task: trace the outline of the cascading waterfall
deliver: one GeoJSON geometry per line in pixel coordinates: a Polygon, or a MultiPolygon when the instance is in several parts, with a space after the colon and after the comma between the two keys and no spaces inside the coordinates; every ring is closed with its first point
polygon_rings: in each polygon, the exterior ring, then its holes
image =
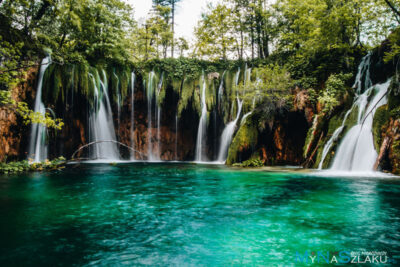
{"type": "Polygon", "coordinates": [[[358,72],[353,86],[356,90],[356,98],[351,108],[346,113],[340,127],[336,129],[323,148],[321,160],[318,167],[321,170],[327,155],[331,149],[334,143],[338,140],[344,129],[348,118],[355,108],[358,108],[357,124],[351,128],[342,141],[335,156],[331,169],[337,171],[372,171],[377,155],[373,143],[372,128],[374,112],[379,106],[383,105],[387,102],[385,95],[387,91],[390,81],[380,85],[372,86],[370,75],[371,53],[368,53],[362,60],[358,68],[358,72]],[[375,96],[369,102],[369,99],[374,92],[375,96]]]}
{"type": "Polygon", "coordinates": [[[370,78],[370,68],[372,52],[369,52],[362,60],[358,68],[358,72],[356,76],[355,82],[353,86],[353,88],[357,88],[356,93],[359,94],[362,92],[363,88],[366,90],[372,86],[372,82],[370,78]],[[364,84],[363,81],[363,76],[364,78],[364,84]]]}
{"type": "Polygon", "coordinates": [[[219,150],[218,161],[222,163],[226,161],[228,149],[230,144],[231,144],[232,139],[235,129],[237,122],[239,119],[241,113],[243,101],[239,100],[239,98],[237,98],[237,103],[238,107],[237,114],[235,120],[227,124],[221,136],[221,141],[219,150]]]}
{"type": "MultiPolygon", "coordinates": [[[[36,124],[32,124],[29,146],[29,157],[33,157],[33,162],[39,162],[43,161],[47,159],[48,153],[48,147],[46,143],[47,141],[47,127],[41,124],[36,124]]],[[[44,105],[42,101],[42,92],[43,80],[44,74],[46,70],[51,63],[51,57],[47,56],[42,60],[40,69],[38,82],[37,86],[35,104],[34,108],[34,112],[37,112],[43,115],[45,115],[46,110],[44,105]]]]}
{"type": "Polygon", "coordinates": [[[197,138],[196,145],[195,160],[199,162],[204,161],[205,161],[205,157],[203,154],[203,147],[206,135],[207,119],[207,115],[206,94],[206,82],[204,73],[203,72],[202,78],[201,99],[201,106],[202,110],[200,119],[199,124],[197,138]]]}
{"type": "MultiPolygon", "coordinates": [[[[117,81],[117,85],[116,87],[118,91],[117,92],[117,107],[118,123],[118,129],[119,127],[121,116],[121,104],[122,102],[120,90],[119,86],[120,82],[118,75],[117,76],[115,72],[113,72],[113,74],[115,77],[117,81]]],[[[103,71],[105,74],[104,70],[103,71]]]]}
{"type": "MultiPolygon", "coordinates": [[[[91,159],[96,159],[119,160],[120,158],[119,151],[116,143],[112,143],[116,141],[115,129],[113,123],[112,112],[108,92],[107,79],[104,77],[104,82],[100,80],[100,87],[96,82],[96,80],[93,74],[89,74],[90,77],[94,85],[95,92],[95,96],[94,103],[95,107],[91,110],[89,118],[90,130],[90,142],[107,141],[113,141],[100,143],[95,144],[90,154],[91,159]]],[[[105,76],[105,73],[103,71],[103,75],[105,76]]]]}
{"type": "Polygon", "coordinates": [[[226,72],[226,70],[225,70],[222,75],[221,81],[219,86],[218,93],[218,104],[220,108],[221,106],[223,94],[224,84],[224,79],[226,72]]]}
{"type": "Polygon", "coordinates": [[[156,101],[157,119],[157,159],[160,159],[161,157],[161,115],[162,115],[161,110],[161,104],[159,100],[163,84],[163,79],[164,75],[162,72],[160,80],[157,87],[156,97],[156,101]]]}
{"type": "Polygon", "coordinates": [[[327,155],[331,148],[334,142],[337,141],[344,128],[348,117],[351,113],[352,112],[355,105],[353,105],[351,109],[347,111],[340,127],[335,130],[331,137],[326,144],[323,149],[321,160],[318,167],[319,170],[322,170],[323,164],[327,155]]]}
{"type": "Polygon", "coordinates": [[[148,134],[148,160],[153,162],[154,158],[153,154],[152,135],[152,104],[153,100],[154,88],[155,73],[156,72],[152,71],[149,74],[147,84],[147,91],[146,89],[147,97],[148,117],[148,130],[147,128],[148,134]]]}
{"type": "Polygon", "coordinates": [[[352,106],[346,113],[342,122],[341,126],[335,130],[331,137],[325,145],[322,152],[322,156],[318,168],[320,170],[322,169],[324,161],[332,146],[338,139],[344,128],[348,117],[356,106],[358,109],[358,121],[360,121],[364,110],[368,102],[367,103],[370,90],[368,93],[361,94],[363,87],[366,89],[371,89],[372,83],[370,76],[370,67],[371,57],[372,53],[370,52],[362,59],[360,63],[358,68],[358,72],[356,76],[354,84],[352,87],[356,89],[356,98],[352,106]],[[362,80],[364,76],[364,81],[362,80]]]}
{"type": "Polygon", "coordinates": [[[390,79],[386,83],[373,86],[364,92],[357,101],[359,106],[359,115],[357,124],[351,128],[344,138],[339,147],[334,160],[331,170],[338,171],[373,171],[373,166],[378,156],[375,150],[374,145],[372,131],[373,119],[376,109],[387,103],[386,93],[390,84],[390,79]],[[375,94],[370,101],[367,100],[369,96],[374,93],[375,94]]]}
{"type": "Polygon", "coordinates": [[[246,62],[246,66],[244,76],[245,74],[244,78],[243,83],[245,86],[249,81],[250,83],[251,78],[252,68],[248,68],[248,67],[246,62]]]}
{"type": "Polygon", "coordinates": [[[238,86],[239,82],[240,75],[241,69],[242,68],[238,67],[238,70],[235,76],[235,85],[238,86]]]}
{"type": "MultiPolygon", "coordinates": [[[[135,127],[134,128],[135,120],[134,115],[135,107],[134,103],[135,99],[135,83],[136,77],[134,72],[132,72],[131,75],[131,130],[130,128],[131,136],[131,145],[132,149],[135,149],[134,133],[135,127]]],[[[135,160],[136,158],[136,156],[134,152],[131,152],[131,160],[135,160]]]]}

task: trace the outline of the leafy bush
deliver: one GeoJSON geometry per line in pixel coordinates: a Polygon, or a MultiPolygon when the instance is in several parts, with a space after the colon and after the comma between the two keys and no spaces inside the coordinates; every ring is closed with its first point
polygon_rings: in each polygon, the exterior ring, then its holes
{"type": "Polygon", "coordinates": [[[52,170],[61,168],[65,165],[66,161],[65,157],[60,157],[51,161],[47,160],[43,162],[35,163],[26,160],[17,162],[1,163],[0,164],[0,174],[13,174],[27,172],[41,171],[48,170],[52,170]]]}
{"type": "Polygon", "coordinates": [[[341,73],[339,74],[334,74],[330,75],[326,83],[326,87],[322,93],[323,94],[319,96],[318,100],[323,106],[323,112],[328,113],[338,106],[343,99],[346,92],[346,82],[352,77],[352,73],[346,74],[341,73]]]}

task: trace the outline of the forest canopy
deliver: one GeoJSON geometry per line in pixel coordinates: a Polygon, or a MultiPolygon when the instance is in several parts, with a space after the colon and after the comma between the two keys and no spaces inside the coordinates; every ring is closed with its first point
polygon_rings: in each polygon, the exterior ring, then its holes
{"type": "MultiPolygon", "coordinates": [[[[153,0],[153,5],[145,21],[138,23],[133,17],[134,9],[123,0],[2,0],[0,4],[0,52],[1,58],[0,81],[3,91],[16,83],[21,73],[47,53],[51,53],[54,63],[84,63],[97,64],[113,62],[126,65],[147,60],[174,57],[187,57],[210,60],[288,60],[294,66],[288,66],[289,70],[297,68],[296,64],[303,65],[320,54],[329,51],[347,56],[346,62],[352,62],[352,54],[358,50],[365,50],[377,45],[389,35],[400,23],[400,3],[396,0],[278,0],[273,3],[265,0],[226,0],[210,3],[194,30],[196,40],[188,40],[175,34],[175,19],[177,7],[183,0],[153,0]]],[[[297,78],[305,75],[304,71],[290,71],[297,78]]],[[[396,49],[398,39],[396,35],[390,40],[396,49]]]]}

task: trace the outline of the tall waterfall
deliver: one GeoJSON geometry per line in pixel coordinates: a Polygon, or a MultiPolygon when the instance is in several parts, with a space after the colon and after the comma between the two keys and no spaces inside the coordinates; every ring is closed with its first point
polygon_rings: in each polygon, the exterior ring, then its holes
{"type": "Polygon", "coordinates": [[[206,81],[204,73],[203,74],[202,78],[201,99],[201,106],[202,110],[200,119],[199,124],[197,137],[196,146],[195,160],[199,162],[204,161],[205,161],[205,157],[203,154],[203,147],[205,140],[206,136],[207,120],[207,115],[206,94],[206,81]]]}
{"type": "Polygon", "coordinates": [[[370,78],[370,70],[371,58],[372,54],[370,51],[362,60],[358,68],[358,71],[353,88],[357,88],[356,93],[359,94],[361,93],[363,89],[366,90],[372,86],[372,82],[370,78]]]}
{"type": "Polygon", "coordinates": [[[239,100],[239,98],[237,98],[237,114],[235,120],[227,124],[221,136],[221,141],[219,150],[218,161],[221,162],[225,162],[227,157],[228,148],[231,143],[237,122],[239,119],[241,113],[243,101],[239,100]]]}
{"type": "Polygon", "coordinates": [[[239,67],[237,72],[235,76],[235,85],[237,86],[239,84],[239,80],[240,76],[241,68],[239,67]]]}
{"type": "Polygon", "coordinates": [[[218,104],[220,108],[221,106],[221,104],[223,95],[224,83],[224,79],[226,72],[226,70],[225,70],[222,75],[220,83],[218,90],[218,104]]]}
{"type": "Polygon", "coordinates": [[[152,71],[149,74],[147,84],[147,91],[146,89],[147,97],[148,117],[148,130],[147,128],[148,134],[148,160],[150,161],[154,160],[153,152],[152,135],[152,103],[153,101],[155,73],[156,72],[152,71]]]}
{"type": "MultiPolygon", "coordinates": [[[[321,170],[326,157],[332,146],[335,141],[337,141],[345,126],[345,124],[349,115],[350,115],[356,105],[354,105],[353,105],[351,109],[347,111],[340,127],[336,129],[332,135],[332,136],[325,145],[322,152],[322,157],[318,167],[319,170],[321,170]]],[[[354,103],[356,104],[358,102],[354,103]]]]}
{"type": "Polygon", "coordinates": [[[103,72],[103,78],[104,82],[99,79],[100,84],[97,83],[94,75],[89,73],[89,75],[94,85],[95,92],[94,107],[91,111],[89,116],[90,134],[90,142],[106,141],[108,142],[98,143],[94,145],[90,152],[90,159],[96,159],[119,160],[120,158],[118,147],[116,143],[112,143],[116,141],[115,129],[113,122],[112,112],[108,92],[107,78],[105,72],[103,72]]]}
{"type": "MultiPolygon", "coordinates": [[[[131,146],[134,150],[135,148],[134,132],[135,128],[135,120],[134,115],[135,107],[134,102],[135,104],[135,83],[136,77],[134,72],[132,72],[131,75],[131,130],[130,128],[131,134],[131,146]]],[[[136,158],[135,152],[131,152],[131,159],[133,160],[137,159],[136,158]]]]}
{"type": "MultiPolygon", "coordinates": [[[[121,108],[122,102],[120,88],[120,81],[118,76],[114,71],[113,74],[115,78],[117,81],[117,85],[116,87],[118,91],[117,92],[117,108],[118,122],[117,120],[118,125],[117,125],[119,129],[119,127],[121,116],[121,108]]],[[[103,73],[105,73],[104,71],[103,69],[103,73]]]]}
{"type": "Polygon", "coordinates": [[[386,83],[373,86],[370,76],[371,53],[368,53],[362,60],[358,68],[358,72],[353,86],[356,90],[356,97],[352,106],[346,113],[340,127],[336,129],[323,148],[322,155],[318,168],[322,169],[325,160],[334,143],[338,140],[344,129],[349,115],[356,109],[358,109],[357,123],[349,130],[341,142],[335,155],[331,169],[337,171],[372,171],[377,157],[377,153],[374,147],[372,131],[373,119],[376,109],[387,102],[386,93],[391,81],[387,81],[386,83]]]}
{"type": "Polygon", "coordinates": [[[162,117],[161,109],[161,104],[159,99],[163,84],[163,81],[164,73],[162,73],[161,76],[160,80],[157,87],[156,96],[156,101],[157,121],[157,159],[159,160],[161,157],[161,115],[162,117]]]}
{"type": "MultiPolygon", "coordinates": [[[[33,157],[34,162],[38,162],[43,161],[47,159],[48,151],[48,147],[46,143],[47,141],[47,127],[41,124],[35,124],[32,124],[30,136],[29,149],[29,157],[33,157]]],[[[42,60],[40,69],[39,73],[39,77],[37,86],[35,102],[34,111],[39,113],[45,116],[45,107],[42,101],[42,92],[43,80],[44,74],[47,68],[51,63],[51,58],[52,57],[48,56],[42,60]]]]}
{"type": "Polygon", "coordinates": [[[356,125],[351,128],[344,138],[339,147],[334,160],[331,170],[348,171],[373,171],[373,166],[378,156],[375,150],[374,145],[372,132],[373,118],[377,108],[387,103],[386,93],[390,84],[390,79],[386,83],[375,85],[364,92],[356,101],[358,102],[359,112],[358,121],[356,125]],[[370,95],[375,94],[370,101],[367,100],[370,95]]]}

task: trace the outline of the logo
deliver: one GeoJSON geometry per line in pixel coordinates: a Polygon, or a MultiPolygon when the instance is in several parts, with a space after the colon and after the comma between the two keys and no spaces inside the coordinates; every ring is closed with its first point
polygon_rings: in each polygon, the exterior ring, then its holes
{"type": "Polygon", "coordinates": [[[385,251],[361,251],[357,252],[351,251],[344,250],[340,251],[333,252],[313,251],[305,251],[304,253],[296,252],[295,259],[295,263],[318,264],[322,263],[325,264],[395,264],[396,260],[393,258],[388,256],[388,253],[385,251]]]}

